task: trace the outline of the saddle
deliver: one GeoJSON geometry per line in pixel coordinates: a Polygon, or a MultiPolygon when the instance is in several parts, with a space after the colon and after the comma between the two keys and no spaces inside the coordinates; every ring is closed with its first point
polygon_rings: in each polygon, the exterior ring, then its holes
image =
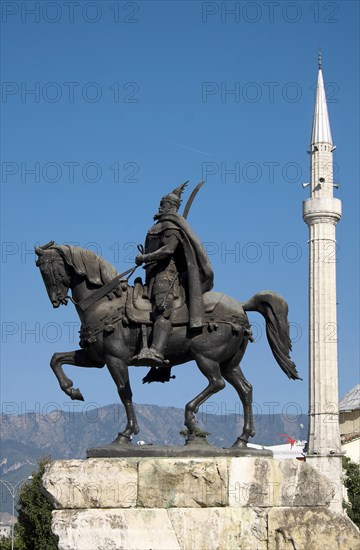
{"type": "MultiPolygon", "coordinates": [[[[153,306],[147,295],[147,288],[143,285],[140,277],[135,279],[133,287],[129,286],[127,290],[127,296],[125,310],[128,320],[138,324],[151,325],[153,324],[152,314],[153,306]]],[[[188,308],[185,299],[185,293],[182,287],[179,296],[174,299],[173,313],[171,319],[173,326],[179,326],[187,324],[189,320],[188,308]]]]}
{"type": "MultiPolygon", "coordinates": [[[[248,319],[240,303],[236,300],[223,293],[217,292],[207,292],[203,294],[203,298],[206,322],[210,323],[221,322],[225,322],[243,327],[249,327],[248,319]]],[[[128,287],[125,309],[125,313],[128,320],[132,322],[149,326],[153,324],[152,313],[152,305],[147,296],[146,289],[142,283],[141,278],[137,278],[134,282],[134,287],[128,287]]],[[[189,313],[185,298],[185,291],[181,289],[180,296],[174,300],[174,307],[171,320],[173,326],[180,326],[187,325],[189,321],[189,313]]]]}

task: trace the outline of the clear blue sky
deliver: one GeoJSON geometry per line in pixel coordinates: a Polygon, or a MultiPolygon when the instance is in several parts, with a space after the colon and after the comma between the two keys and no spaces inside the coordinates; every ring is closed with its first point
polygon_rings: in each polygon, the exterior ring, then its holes
{"type": "MultiPolygon", "coordinates": [[[[300,184],[309,180],[309,144],[317,67],[317,50],[321,46],[333,137],[337,149],[334,155],[340,189],[335,193],[343,202],[343,217],[337,228],[338,248],[339,383],[341,396],[359,381],[359,164],[359,71],[359,4],[355,2],[89,2],[2,2],[2,334],[1,398],[8,413],[75,406],[61,391],[48,363],[54,351],[77,349],[78,318],[72,305],[53,311],[34,260],[33,245],[51,240],[93,248],[122,271],[131,267],[135,243],[142,243],[161,196],[189,178],[193,187],[203,178],[207,180],[191,210],[189,220],[207,248],[215,270],[215,288],[242,300],[267,287],[280,293],[288,300],[294,341],[293,356],[304,382],[290,382],[276,364],[266,340],[262,316],[251,314],[258,342],[248,347],[242,366],[253,387],[257,412],[307,412],[308,361],[307,357],[308,231],[301,214],[302,202],[309,194],[300,184]]],[[[207,384],[193,363],[174,369],[177,378],[168,385],[141,385],[146,368],[130,368],[135,402],[182,406],[207,384]]],[[[65,370],[86,397],[85,405],[77,404],[75,410],[118,401],[116,389],[107,371],[69,367],[65,370]]],[[[214,412],[241,411],[234,390],[227,387],[208,405],[214,412]]]]}

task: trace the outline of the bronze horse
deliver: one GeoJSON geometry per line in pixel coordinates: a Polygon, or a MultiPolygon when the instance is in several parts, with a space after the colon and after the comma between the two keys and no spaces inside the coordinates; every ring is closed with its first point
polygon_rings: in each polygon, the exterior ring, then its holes
{"type": "MultiPolygon", "coordinates": [[[[129,294],[134,289],[122,280],[116,290],[95,301],[87,308],[82,307],[93,293],[116,277],[116,272],[113,266],[93,252],[69,245],[58,245],[52,242],[34,249],[38,256],[37,265],[40,269],[48,294],[54,308],[67,303],[70,298],[74,303],[81,321],[81,344],[83,348],[67,352],[58,352],[53,355],[50,364],[59,382],[61,389],[74,400],[84,400],[80,390],[73,387],[73,383],[64,373],[62,365],[67,364],[83,367],[101,368],[106,365],[116,385],[127,416],[127,423],[123,432],[119,433],[114,443],[121,445],[130,443],[132,434],[137,434],[139,430],[133,404],[128,369],[131,364],[131,358],[139,352],[144,343],[144,325],[129,317],[127,310],[129,294]],[[67,296],[70,288],[73,296],[67,296]]],[[[251,335],[250,326],[245,311],[257,311],[265,317],[268,342],[277,363],[290,379],[299,379],[295,365],[289,357],[291,345],[287,315],[289,306],[281,296],[271,291],[259,292],[244,304],[216,291],[204,294],[204,301],[212,312],[208,314],[206,326],[196,332],[190,331],[184,323],[174,327],[166,352],[166,358],[172,366],[194,360],[208,381],[208,386],[185,406],[185,423],[191,439],[196,426],[195,414],[207,399],[224,388],[226,380],[234,387],[242,403],[244,411],[244,424],[242,433],[233,446],[246,447],[249,437],[255,436],[252,407],[252,386],[245,378],[239,366],[251,335]]]]}

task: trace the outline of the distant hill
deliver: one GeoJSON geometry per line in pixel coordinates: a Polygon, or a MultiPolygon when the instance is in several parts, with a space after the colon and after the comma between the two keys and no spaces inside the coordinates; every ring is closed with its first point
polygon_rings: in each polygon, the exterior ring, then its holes
{"type": "MultiPolygon", "coordinates": [[[[85,458],[87,448],[108,444],[116,438],[118,432],[125,426],[125,414],[121,404],[114,404],[80,413],[58,410],[46,415],[31,413],[20,415],[3,415],[0,430],[0,477],[13,483],[28,477],[37,466],[38,457],[49,456],[55,459],[85,458]]],[[[183,409],[153,405],[136,405],[136,412],[141,431],[132,441],[143,440],[148,443],[167,445],[183,445],[184,441],[179,432],[183,429],[184,415],[183,409]]],[[[270,416],[266,415],[255,415],[256,436],[250,442],[266,445],[277,444],[285,440],[277,434],[287,434],[296,439],[303,439],[307,431],[307,416],[294,417],[275,414],[270,416]]],[[[243,417],[236,414],[219,415],[200,413],[196,414],[200,425],[210,433],[209,440],[214,446],[223,447],[231,446],[242,431],[243,417]]],[[[5,489],[1,484],[1,512],[11,512],[11,498],[5,489]]]]}

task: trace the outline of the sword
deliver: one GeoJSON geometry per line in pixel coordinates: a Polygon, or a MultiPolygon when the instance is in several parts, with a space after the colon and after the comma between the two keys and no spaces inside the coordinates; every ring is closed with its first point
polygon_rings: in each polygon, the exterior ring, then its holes
{"type": "Polygon", "coordinates": [[[93,292],[86,298],[81,301],[78,305],[83,312],[87,309],[98,300],[106,295],[119,285],[122,279],[125,275],[132,274],[136,270],[138,266],[136,266],[131,268],[117,276],[109,282],[97,289],[93,292]]]}
{"type": "Polygon", "coordinates": [[[188,214],[192,204],[198,192],[202,186],[205,182],[205,180],[203,180],[194,188],[187,202],[182,215],[183,218],[187,219],[188,214]]]}

